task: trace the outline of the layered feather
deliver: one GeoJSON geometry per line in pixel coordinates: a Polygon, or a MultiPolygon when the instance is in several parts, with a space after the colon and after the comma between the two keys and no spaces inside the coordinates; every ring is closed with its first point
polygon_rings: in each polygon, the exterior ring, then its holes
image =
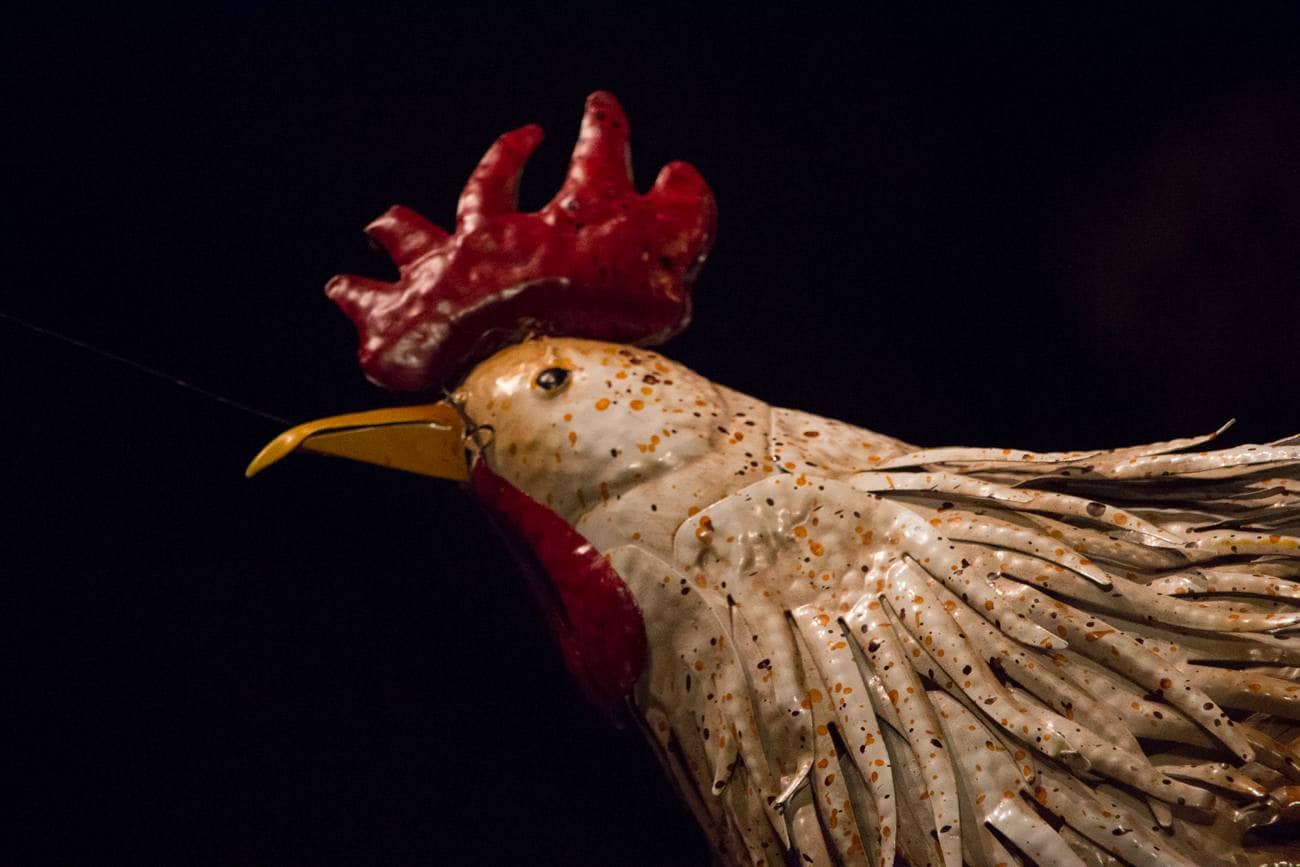
{"type": "MultiPolygon", "coordinates": [[[[1300,712],[1300,462],[1300,439],[1203,451],[1212,435],[1111,451],[1051,453],[955,448],[917,450],[853,466],[773,474],[692,515],[677,531],[670,562],[631,545],[609,552],[645,615],[653,659],[636,701],[651,734],[722,854],[736,864],[892,865],[896,856],[913,865],[1206,865],[1251,863],[1248,831],[1284,815],[1287,786],[1300,781],[1300,760],[1288,735],[1300,712]]],[[[769,460],[780,467],[779,428],[774,424],[769,460]]]]}

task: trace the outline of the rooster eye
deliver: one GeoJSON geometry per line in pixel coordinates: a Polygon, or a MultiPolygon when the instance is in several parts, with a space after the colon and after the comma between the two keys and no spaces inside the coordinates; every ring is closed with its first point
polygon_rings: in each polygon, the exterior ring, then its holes
{"type": "Polygon", "coordinates": [[[547,392],[557,392],[567,384],[569,377],[569,371],[558,366],[541,371],[536,377],[535,382],[538,387],[547,392]]]}

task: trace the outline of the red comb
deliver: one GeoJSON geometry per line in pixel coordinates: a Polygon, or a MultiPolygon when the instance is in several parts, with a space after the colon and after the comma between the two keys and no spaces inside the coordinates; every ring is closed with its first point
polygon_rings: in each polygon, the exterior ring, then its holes
{"type": "Polygon", "coordinates": [[[524,164],[543,136],[539,126],[526,126],[501,136],[483,157],[464,188],[457,207],[455,234],[450,235],[406,207],[394,206],[367,227],[368,235],[388,252],[401,274],[395,284],[346,274],[331,279],[325,291],[355,323],[360,336],[359,359],[368,377],[386,388],[429,391],[471,363],[527,333],[550,333],[628,343],[657,344],[682,330],[691,320],[690,287],[711,246],[716,230],[716,207],[712,192],[694,167],[679,161],[664,166],[649,193],[638,195],[631,183],[627,120],[614,96],[600,91],[588,97],[580,133],[563,187],[547,205],[532,214],[517,211],[517,185],[524,164]]]}

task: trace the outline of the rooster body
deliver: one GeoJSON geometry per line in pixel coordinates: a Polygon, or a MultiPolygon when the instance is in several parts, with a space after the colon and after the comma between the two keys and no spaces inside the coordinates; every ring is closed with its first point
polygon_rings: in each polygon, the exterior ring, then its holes
{"type": "Polygon", "coordinates": [[[643,617],[649,657],[628,699],[664,762],[728,863],[780,864],[793,851],[807,863],[889,865],[899,853],[911,864],[1014,863],[1069,865],[1123,862],[1146,865],[1233,863],[1245,829],[1285,813],[1300,771],[1285,720],[1297,718],[1299,644],[1281,636],[1300,622],[1300,548],[1287,532],[1300,522],[1300,442],[1193,453],[1207,437],[1104,452],[1042,454],[1000,449],[917,449],[907,443],[833,420],[774,407],[715,384],[649,350],[583,340],[543,338],[512,346],[476,368],[452,398],[482,436],[470,456],[564,521],[612,565],[643,617]]]}
{"type": "Polygon", "coordinates": [[[961,866],[1134,867],[1258,867],[1300,860],[1300,849],[1262,847],[1254,828],[1300,820],[1300,437],[1209,452],[1212,435],[1107,451],[1039,453],[997,448],[927,448],[741,395],[644,348],[586,339],[661,342],[690,321],[690,286],[712,243],[717,211],[705,181],[684,162],[667,165],[648,194],[637,194],[628,175],[627,120],[610,94],[591,95],[564,187],[540,212],[519,214],[515,198],[519,173],[541,132],[529,126],[499,137],[469,178],[451,234],[398,206],[368,227],[399,268],[395,283],[341,275],[326,290],[358,324],[362,367],[379,383],[410,390],[460,382],[441,403],[323,419],[286,432],[252,462],[250,475],[299,447],[466,482],[512,543],[571,672],[595,706],[638,722],[725,865],[961,866]]]}

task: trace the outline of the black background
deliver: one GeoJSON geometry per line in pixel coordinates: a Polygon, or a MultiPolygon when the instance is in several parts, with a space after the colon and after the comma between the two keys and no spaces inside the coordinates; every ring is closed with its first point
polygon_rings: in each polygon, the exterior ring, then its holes
{"type": "MultiPolygon", "coordinates": [[[[643,184],[669,159],[691,160],[713,184],[721,206],[721,237],[697,287],[697,322],[665,351],[715,379],[778,404],[829,414],[919,443],[1083,449],[1201,433],[1236,415],[1235,441],[1277,438],[1300,429],[1300,32],[1283,4],[1221,9],[1149,8],[1144,13],[767,15],[656,4],[622,17],[591,11],[546,15],[496,3],[462,11],[256,11],[250,3],[189,17],[140,10],[114,17],[55,7],[6,17],[3,48],[5,253],[0,309],[293,421],[393,402],[360,378],[351,326],[319,293],[331,273],[390,273],[357,230],[397,200],[446,225],[463,179],[497,133],[536,120],[550,133],[523,180],[523,206],[538,207],[558,185],[587,92],[613,89],[632,119],[634,166],[643,184]]],[[[11,510],[0,536],[15,680],[18,826],[22,862],[271,864],[406,863],[705,865],[704,843],[633,733],[616,731],[580,703],[509,561],[466,497],[451,487],[342,462],[298,457],[249,483],[242,466],[279,425],[0,319],[0,487],[11,510]]]]}

